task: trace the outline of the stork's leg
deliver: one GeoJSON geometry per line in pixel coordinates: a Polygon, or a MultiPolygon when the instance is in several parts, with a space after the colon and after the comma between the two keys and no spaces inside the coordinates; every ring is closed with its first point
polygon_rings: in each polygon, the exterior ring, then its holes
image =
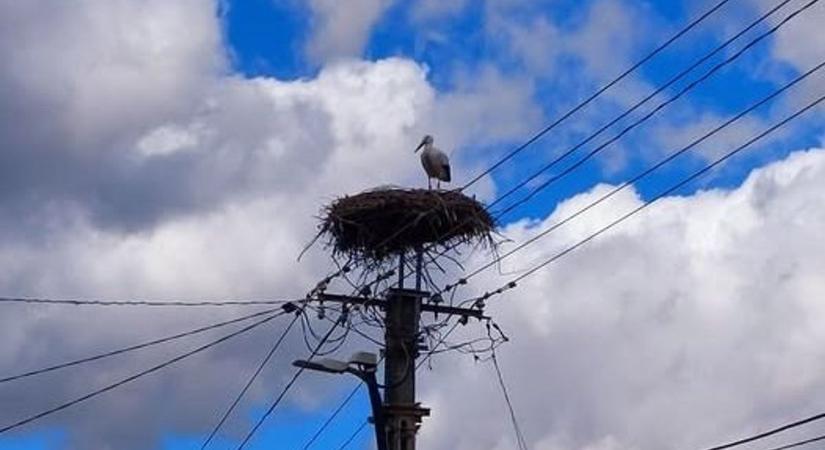
{"type": "Polygon", "coordinates": [[[437,180],[436,185],[437,183],[437,185],[436,189],[438,190],[442,189],[440,187],[440,180],[437,180]]]}
{"type": "Polygon", "coordinates": [[[428,177],[428,190],[432,190],[432,187],[431,178],[428,177]]]}

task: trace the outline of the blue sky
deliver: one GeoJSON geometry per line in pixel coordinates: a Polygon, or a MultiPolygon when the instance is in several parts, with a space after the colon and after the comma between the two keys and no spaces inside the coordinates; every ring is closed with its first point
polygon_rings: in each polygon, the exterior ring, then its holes
{"type": "MultiPolygon", "coordinates": [[[[453,1],[454,7],[426,12],[423,5],[436,2],[385,1],[375,21],[368,23],[365,42],[344,58],[373,61],[399,57],[426,68],[426,80],[440,97],[470,92],[483,97],[485,75],[528,89],[529,106],[508,119],[517,123],[522,113],[528,129],[537,131],[639,59],[711,4],[707,2],[659,0],[463,1],[453,1]]],[[[504,224],[547,217],[561,201],[601,183],[620,183],[701,134],[701,130],[718,123],[766,95],[811,66],[808,59],[787,52],[787,44],[770,37],[604,152],[503,219],[504,224]]],[[[273,78],[284,83],[311,80],[337,61],[309,52],[323,21],[313,3],[299,0],[225,0],[221,10],[223,44],[229,55],[229,75],[245,79],[273,78]]],[[[537,168],[586,137],[592,131],[757,17],[759,2],[735,0],[601,98],[551,132],[492,175],[496,192],[504,192],[537,168]]],[[[685,195],[704,189],[736,187],[755,168],[783,159],[792,151],[820,145],[825,131],[820,115],[796,122],[787,132],[745,154],[703,180],[678,192],[685,195]]],[[[809,98],[810,85],[800,85],[795,97],[780,100],[757,111],[735,135],[710,142],[636,186],[643,198],[648,198],[780,118],[801,101],[809,98]]],[[[324,407],[307,411],[290,404],[278,409],[247,449],[300,448],[353,386],[354,380],[339,377],[323,381],[340,385],[324,407]]],[[[448,149],[463,165],[476,171],[527,139],[531,133],[506,133],[495,137],[463,140],[460,148],[448,149]]],[[[368,415],[368,403],[362,390],[313,448],[336,448],[368,415]]],[[[0,438],[0,450],[64,449],[64,432],[58,429],[0,438]]],[[[203,435],[182,435],[172,431],[165,435],[160,450],[198,449],[203,435]]],[[[368,427],[349,448],[371,449],[372,431],[368,427]]],[[[254,405],[242,411],[252,424],[266,405],[254,405]]],[[[621,128],[613,127],[581,150],[588,150],[615,134],[621,128]]],[[[770,27],[765,22],[736,43],[734,49],[770,27]]],[[[650,103],[655,105],[685,85],[683,80],[650,103]]],[[[210,449],[235,448],[237,442],[221,438],[210,449]]],[[[729,49],[712,58],[707,67],[733,54],[729,49]]],[[[798,4],[793,2],[776,17],[786,16],[798,4]]],[[[466,180],[473,175],[465,173],[458,176],[466,180]]],[[[304,378],[324,376],[308,373],[304,378]]]]}
{"type": "MultiPolygon", "coordinates": [[[[617,61],[627,61],[601,73],[589,73],[575,57],[563,57],[551,72],[531,71],[511,53],[512,49],[484,31],[490,20],[490,7],[484,2],[467,2],[450,14],[425,20],[415,20],[416,2],[393,2],[374,25],[360,57],[371,60],[393,57],[409,58],[428,67],[428,80],[441,91],[455,90],[456,74],[483,70],[490,66],[512,76],[526,76],[533,85],[535,103],[541,108],[546,123],[553,120],[644,55],[712,5],[666,1],[620,2],[639,22],[639,30],[628,32],[627,54],[617,55],[617,61]],[[570,81],[563,74],[578,71],[582,76],[570,81]]],[[[604,151],[604,155],[623,151],[624,164],[620,170],[607,170],[597,161],[587,164],[566,182],[558,184],[506,220],[515,220],[522,216],[540,217],[552,210],[556,202],[601,182],[620,182],[652,162],[627,148],[658,147],[663,152],[680,148],[650,139],[649,133],[659,125],[693,121],[708,113],[725,119],[765,96],[800,72],[796,67],[773,57],[774,38],[768,37],[650,120],[604,151]]],[[[304,51],[312,32],[312,10],[306,5],[291,0],[254,0],[246,2],[230,2],[226,19],[226,35],[233,50],[235,69],[247,76],[273,76],[285,79],[310,78],[322,67],[311,60],[304,51]]],[[[720,44],[723,40],[756,19],[758,13],[751,5],[733,2],[639,69],[633,82],[645,83],[653,89],[720,44]]],[[[791,150],[818,144],[823,128],[810,122],[792,135],[743,157],[704,182],[688,186],[683,193],[716,186],[727,187],[739,184],[752,168],[785,156],[791,150]]],[[[594,2],[558,1],[516,6],[506,13],[515,26],[526,26],[538,18],[546,19],[561,29],[560,40],[584,26],[594,2]]],[[[523,177],[529,167],[580,142],[594,126],[569,136],[569,127],[561,126],[517,157],[516,163],[493,175],[502,191],[523,177]]],[[[669,184],[669,180],[699,168],[705,161],[688,155],[637,187],[648,197],[669,184]]],[[[662,94],[671,95],[744,44],[769,29],[773,22],[765,21],[662,94]]],[[[603,124],[630,106],[597,100],[584,113],[603,124]]],[[[610,137],[646,109],[642,108],[578,151],[577,155],[610,137]]],[[[502,152],[528,139],[526,134],[523,139],[512,139],[481,150],[490,153],[502,152]]],[[[754,116],[767,120],[772,117],[770,105],[757,111],[754,116]]],[[[793,11],[792,4],[772,17],[783,17],[793,11]]],[[[558,42],[546,42],[548,55],[558,42]]],[[[656,97],[646,105],[655,105],[666,97],[656,97]]],[[[620,83],[615,90],[620,92],[628,87],[620,83]]],[[[697,132],[684,137],[701,135],[697,132]]]]}
{"type": "MultiPolygon", "coordinates": [[[[508,54],[508,50],[483,31],[486,19],[484,2],[468,2],[454,14],[421,23],[413,19],[414,2],[399,1],[392,4],[373,28],[361,57],[370,60],[392,57],[408,58],[428,66],[428,80],[440,90],[452,90],[456,72],[480,70],[488,64],[518,76],[528,71],[508,54]],[[440,34],[438,42],[427,38],[432,33],[440,34]]],[[[233,68],[249,77],[272,76],[282,79],[312,78],[321,67],[308,59],[304,50],[311,34],[312,20],[310,7],[291,0],[230,1],[226,21],[226,35],[233,52],[233,68]]],[[[771,60],[771,39],[767,39],[674,105],[675,111],[664,110],[669,115],[690,119],[707,112],[724,117],[734,114],[769,93],[799,71],[786,63],[771,60]],[[756,69],[780,73],[772,81],[754,75],[756,69]]],[[[642,68],[638,78],[652,86],[663,83],[689,62],[699,58],[718,45],[726,36],[720,28],[739,30],[756,17],[755,11],[735,4],[716,19],[702,25],[642,68]]],[[[633,10],[643,22],[644,33],[634,38],[628,54],[620,57],[629,60],[637,60],[697,15],[697,5],[668,0],[624,2],[623,6],[633,10]]],[[[517,220],[523,217],[541,217],[554,209],[556,203],[601,182],[620,182],[650,164],[650,159],[636,156],[628,149],[628,163],[620,170],[607,172],[599,162],[589,164],[505,219],[517,220]]],[[[756,155],[742,158],[704,183],[693,185],[679,192],[689,193],[695,190],[736,185],[755,167],[783,157],[791,150],[818,144],[823,126],[807,126],[791,139],[784,139],[760,150],[756,155]]],[[[533,73],[529,75],[535,84],[535,100],[550,121],[566,108],[580,100],[617,73],[585,74],[572,97],[563,90],[567,82],[550,73],[533,73]]],[[[542,6],[514,14],[516,23],[524,23],[539,16],[559,25],[563,32],[581,27],[591,4],[576,0],[540,2],[542,6]]],[[[558,148],[552,133],[525,151],[506,175],[495,174],[498,185],[506,187],[558,148]]],[[[656,177],[637,186],[644,195],[652,195],[704,164],[702,158],[683,158],[656,177]]],[[[301,442],[312,427],[306,427],[305,433],[282,433],[287,429],[300,429],[287,412],[284,417],[274,419],[274,429],[266,435],[301,442]]],[[[367,405],[362,399],[359,406],[344,413],[342,433],[330,432],[331,443],[340,440],[361,422],[367,405]]],[[[627,149],[652,144],[643,127],[622,141],[627,149]]],[[[606,108],[610,114],[593,113],[606,121],[624,110],[613,104],[596,102],[590,109],[606,108]]],[[[582,63],[572,60],[555,67],[554,72],[576,71],[582,63]]],[[[741,44],[770,27],[763,24],[737,42],[741,44]]],[[[501,152],[521,143],[516,139],[496,144],[501,152]]],[[[719,62],[733,52],[719,54],[702,68],[719,62]]],[[[770,116],[768,108],[758,111],[766,119],[770,116]]],[[[316,423],[324,417],[303,417],[316,423]]],[[[555,42],[547,42],[548,52],[555,42]]],[[[332,448],[320,443],[318,448],[332,448]]]]}

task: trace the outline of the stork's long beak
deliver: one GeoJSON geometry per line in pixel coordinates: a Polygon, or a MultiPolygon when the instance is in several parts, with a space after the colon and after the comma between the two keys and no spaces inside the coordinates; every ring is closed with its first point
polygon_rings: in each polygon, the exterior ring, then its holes
{"type": "Polygon", "coordinates": [[[421,149],[425,144],[426,140],[422,140],[422,141],[419,145],[414,151],[414,153],[415,153],[421,149]]]}

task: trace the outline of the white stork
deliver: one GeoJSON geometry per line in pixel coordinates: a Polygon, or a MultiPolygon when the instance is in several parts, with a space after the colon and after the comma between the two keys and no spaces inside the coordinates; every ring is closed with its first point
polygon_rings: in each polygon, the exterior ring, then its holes
{"type": "Polygon", "coordinates": [[[451,173],[448,156],[433,145],[434,140],[432,136],[426,135],[415,150],[415,153],[423,147],[425,147],[421,154],[421,163],[428,177],[428,188],[432,190],[431,179],[435,178],[437,181],[437,189],[440,189],[440,181],[451,182],[451,173]]]}

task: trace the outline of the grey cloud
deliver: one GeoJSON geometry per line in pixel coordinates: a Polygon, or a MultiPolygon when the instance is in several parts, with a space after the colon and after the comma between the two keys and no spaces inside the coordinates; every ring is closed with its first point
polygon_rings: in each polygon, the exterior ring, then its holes
{"type": "MultiPolygon", "coordinates": [[[[4,32],[0,52],[15,62],[0,69],[0,89],[10,94],[0,111],[2,193],[0,197],[0,291],[4,295],[72,298],[163,299],[299,298],[330,268],[326,256],[314,249],[299,264],[294,259],[315,232],[315,218],[321,203],[338,195],[385,184],[415,185],[424,181],[411,146],[434,125],[433,112],[447,110],[453,102],[437,94],[427,83],[424,69],[409,61],[392,59],[371,63],[353,61],[326,66],[316,78],[289,82],[268,78],[244,79],[225,72],[219,29],[212,2],[159,2],[90,2],[42,14],[45,3],[3,5],[4,32]]],[[[145,449],[156,445],[163,433],[206,433],[270,343],[277,326],[96,399],[86,405],[17,431],[14,437],[53,427],[67,430],[68,449],[145,449]]],[[[5,375],[95,353],[241,314],[240,310],[203,311],[7,308],[0,316],[0,370],[5,375]]],[[[0,424],[9,423],[160,361],[188,347],[181,344],[0,387],[0,424]]],[[[284,363],[305,353],[296,334],[242,408],[266,403],[292,370],[284,363]]],[[[338,386],[308,378],[287,406],[305,409],[316,407],[337,392],[338,386]]],[[[496,139],[518,132],[519,117],[498,116],[496,139]]],[[[478,89],[459,94],[460,102],[477,105],[488,93],[478,89]]],[[[226,429],[234,438],[249,426],[241,414],[226,429]]],[[[531,104],[518,88],[506,114],[531,104]]],[[[471,136],[453,136],[450,142],[460,149],[471,136]]],[[[484,139],[486,130],[479,130],[473,139],[484,139]]],[[[503,93],[496,102],[511,98],[503,93]]]]}
{"type": "MultiPolygon", "coordinates": [[[[494,70],[461,80],[455,92],[434,92],[420,66],[406,60],[328,64],[316,78],[286,83],[269,78],[243,79],[223,73],[218,27],[211,2],[155,2],[144,17],[145,2],[119,2],[126,17],[116,30],[91,27],[78,16],[120,17],[110,2],[84,4],[86,15],[60,9],[48,15],[36,12],[45,3],[4,4],[3,18],[14,17],[0,49],[17,63],[0,69],[0,89],[11,99],[1,111],[3,233],[0,240],[0,293],[62,297],[149,298],[261,298],[299,296],[330,267],[323,254],[313,250],[299,265],[294,258],[313,233],[318,204],[334,196],[382,184],[414,185],[423,181],[410,147],[423,132],[434,132],[462,165],[470,165],[463,152],[468,142],[513,139],[539,119],[529,80],[504,76],[494,70]],[[94,58],[77,52],[97,43],[149,29],[163,16],[176,31],[186,22],[192,27],[163,58],[135,44],[89,49],[94,58]],[[75,70],[63,74],[51,58],[72,49],[75,70]],[[98,65],[107,76],[86,78],[84,74],[98,65]],[[68,29],[72,38],[46,31],[68,29]],[[116,77],[130,66],[137,75],[116,77]]],[[[822,371],[799,355],[819,353],[813,319],[822,314],[810,299],[822,289],[813,268],[822,266],[815,231],[821,221],[820,150],[768,168],[741,189],[669,200],[660,212],[569,260],[569,265],[539,277],[495,311],[516,341],[501,354],[528,437],[538,449],[659,448],[667,436],[685,436],[666,426],[649,435],[640,431],[658,424],[663,411],[679,411],[678,418],[695,430],[683,443],[799,411],[815,400],[802,398],[821,387],[811,375],[822,371]],[[702,421],[714,398],[724,403],[718,424],[702,421]],[[729,358],[747,343],[760,344],[759,358],[729,358]],[[797,339],[784,338],[782,325],[803,323],[797,339]],[[749,410],[747,405],[762,392],[773,396],[749,410]],[[808,368],[791,374],[771,367],[808,368]],[[774,298],[792,299],[787,309],[774,298]]],[[[42,424],[69,429],[69,448],[151,449],[163,432],[205,433],[284,322],[217,350],[42,424]]],[[[238,310],[187,312],[16,307],[0,313],[0,367],[5,375],[17,367],[32,368],[241,314],[238,310]]],[[[438,359],[437,372],[421,384],[436,416],[424,424],[424,439],[435,448],[512,448],[506,421],[489,400],[499,398],[489,372],[482,374],[450,357],[438,359]],[[460,424],[440,418],[466,416],[460,424]]],[[[178,345],[0,389],[0,425],[177,353],[178,345]]],[[[290,372],[283,362],[306,353],[296,333],[245,405],[266,403],[290,372]]],[[[324,404],[340,386],[310,377],[303,380],[288,406],[310,410],[324,404]]],[[[560,238],[518,258],[509,269],[523,268],[565,243],[560,238]]],[[[534,230],[520,223],[505,232],[521,242],[534,230]]],[[[238,418],[227,428],[235,437],[249,425],[238,418]]],[[[617,211],[612,208],[584,225],[600,225],[617,211]]],[[[572,239],[588,231],[578,227],[561,237],[572,239]]],[[[481,288],[503,280],[493,277],[478,281],[481,288]]],[[[639,200],[630,195],[619,206],[633,206],[639,200]]],[[[561,206],[570,209],[586,195],[561,206]]]]}
{"type": "Polygon", "coordinates": [[[363,51],[374,25],[381,17],[386,9],[392,4],[392,0],[355,0],[344,2],[333,0],[312,0],[308,3],[313,13],[314,27],[313,33],[307,45],[307,52],[310,58],[316,62],[321,63],[347,57],[359,57],[363,51]]]}

